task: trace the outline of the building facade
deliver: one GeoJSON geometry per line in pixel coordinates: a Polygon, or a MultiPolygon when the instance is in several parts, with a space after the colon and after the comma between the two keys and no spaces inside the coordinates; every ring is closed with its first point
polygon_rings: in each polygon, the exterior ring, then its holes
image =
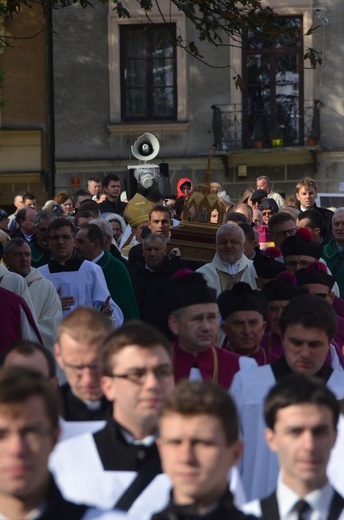
{"type": "Polygon", "coordinates": [[[280,0],[268,4],[277,9],[282,24],[294,27],[300,34],[299,42],[292,48],[284,48],[279,41],[271,50],[248,34],[244,45],[215,47],[203,42],[198,46],[209,66],[194,58],[173,43],[180,36],[188,41],[197,40],[197,34],[189,22],[166,1],[158,3],[167,23],[163,24],[161,13],[153,11],[149,18],[156,23],[152,26],[139,10],[135,2],[129,2],[132,15],[130,19],[119,18],[112,7],[95,2],[93,8],[83,9],[76,4],[54,12],[54,67],[56,154],[56,188],[69,189],[86,185],[87,178],[114,172],[125,178],[127,165],[136,163],[130,149],[139,135],[150,132],[160,140],[159,160],[169,162],[172,187],[180,177],[191,176],[196,184],[203,181],[208,147],[215,144],[213,160],[213,179],[220,182],[233,199],[237,199],[248,185],[254,186],[256,177],[266,173],[274,182],[274,190],[286,194],[293,193],[297,180],[306,176],[316,177],[321,192],[341,192],[344,154],[344,109],[342,99],[343,74],[339,62],[344,42],[341,28],[344,14],[339,0],[329,0],[324,3],[317,0],[280,0]],[[314,71],[302,58],[308,47],[314,47],[322,53],[323,65],[314,71]],[[238,73],[243,77],[244,89],[236,89],[232,78],[238,73]],[[319,26],[315,33],[304,36],[311,24],[319,26]]]}

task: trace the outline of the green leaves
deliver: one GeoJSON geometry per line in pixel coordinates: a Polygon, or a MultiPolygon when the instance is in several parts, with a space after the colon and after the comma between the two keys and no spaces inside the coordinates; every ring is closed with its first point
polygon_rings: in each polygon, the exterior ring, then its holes
{"type": "MultiPolygon", "coordinates": [[[[200,41],[208,42],[216,46],[243,45],[249,46],[251,42],[260,42],[269,47],[299,47],[302,36],[295,26],[281,23],[281,19],[272,8],[263,6],[261,0],[169,0],[178,10],[183,13],[189,22],[194,26],[200,41]]],[[[55,9],[66,8],[74,3],[78,3],[85,8],[93,5],[90,0],[0,0],[0,15],[12,15],[19,12],[22,4],[29,5],[33,2],[40,2],[45,6],[50,2],[55,9]]],[[[206,62],[206,58],[202,56],[195,41],[184,40],[179,34],[176,40],[177,44],[197,59],[206,62]]],[[[311,48],[307,48],[303,58],[309,62],[311,67],[315,68],[322,63],[321,53],[311,48]]],[[[119,18],[130,18],[131,15],[126,2],[122,4],[121,0],[111,0],[113,7],[119,18]]],[[[135,0],[150,21],[149,14],[155,5],[160,12],[159,0],[142,0],[135,0]]],[[[310,36],[318,28],[312,26],[306,31],[306,36],[310,36]]],[[[236,88],[242,88],[240,76],[236,76],[236,88]]],[[[107,4],[109,0],[91,0],[107,4]]]]}
{"type": "Polygon", "coordinates": [[[313,48],[308,48],[304,55],[304,60],[309,60],[311,68],[314,69],[322,64],[322,53],[313,48]]]}

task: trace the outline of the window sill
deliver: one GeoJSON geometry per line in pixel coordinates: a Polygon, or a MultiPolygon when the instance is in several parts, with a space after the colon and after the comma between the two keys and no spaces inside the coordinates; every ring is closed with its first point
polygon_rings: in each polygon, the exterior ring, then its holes
{"type": "Polygon", "coordinates": [[[189,128],[189,121],[177,122],[150,122],[148,121],[146,122],[121,123],[115,124],[109,124],[108,127],[109,132],[113,135],[124,134],[134,135],[143,133],[148,132],[155,134],[154,132],[167,134],[186,133],[189,128]]]}

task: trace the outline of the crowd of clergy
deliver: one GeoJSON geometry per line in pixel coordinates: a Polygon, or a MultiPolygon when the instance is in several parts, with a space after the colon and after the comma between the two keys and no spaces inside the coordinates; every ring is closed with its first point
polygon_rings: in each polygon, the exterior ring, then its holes
{"type": "Polygon", "coordinates": [[[166,199],[154,189],[145,197],[137,193],[129,202],[115,173],[101,179],[89,178],[88,185],[74,193],[60,192],[39,210],[34,193],[17,194],[14,200],[15,212],[11,215],[0,209],[0,458],[0,518],[40,520],[92,518],[135,518],[145,520],[245,519],[247,515],[276,520],[336,520],[344,516],[344,472],[342,466],[344,442],[344,208],[328,209],[316,205],[317,183],[308,177],[297,182],[294,193],[285,199],[273,190],[268,176],[258,177],[254,188],[248,188],[236,204],[216,181],[209,186],[226,208],[224,219],[217,227],[213,260],[188,263],[179,248],[168,245],[174,228],[182,221],[184,204],[196,189],[191,179],[181,178],[176,185],[176,196],[166,199]],[[32,404],[47,393],[56,401],[56,420],[32,404]],[[42,477],[34,488],[35,459],[49,436],[50,442],[41,458],[42,477]],[[10,384],[24,389],[12,402],[5,390],[10,384]],[[16,444],[10,432],[10,423],[19,425],[16,444]],[[1,462],[3,449],[9,462],[1,462]],[[57,500],[54,513],[50,501],[57,500]]]}

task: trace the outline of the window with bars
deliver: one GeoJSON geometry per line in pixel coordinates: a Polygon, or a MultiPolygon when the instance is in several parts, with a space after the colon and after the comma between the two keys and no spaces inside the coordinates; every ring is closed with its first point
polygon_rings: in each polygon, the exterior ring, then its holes
{"type": "Polygon", "coordinates": [[[290,16],[288,17],[280,17],[279,22],[282,29],[292,30],[294,37],[291,43],[283,37],[284,32],[276,32],[276,36],[273,40],[268,42],[248,30],[246,36],[243,40],[242,56],[243,62],[243,79],[245,87],[243,94],[243,147],[250,147],[254,141],[260,140],[268,144],[273,143],[275,139],[286,146],[301,145],[304,141],[303,73],[302,16],[290,16]]]}

